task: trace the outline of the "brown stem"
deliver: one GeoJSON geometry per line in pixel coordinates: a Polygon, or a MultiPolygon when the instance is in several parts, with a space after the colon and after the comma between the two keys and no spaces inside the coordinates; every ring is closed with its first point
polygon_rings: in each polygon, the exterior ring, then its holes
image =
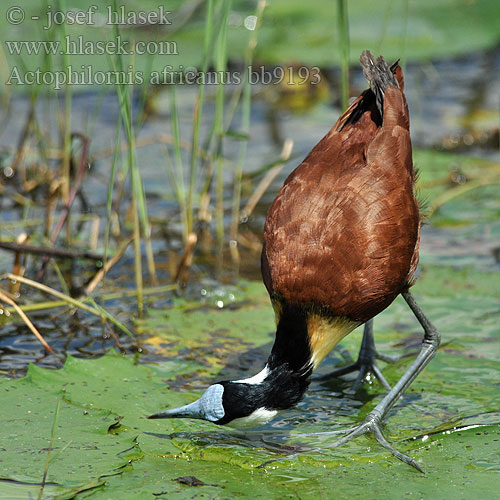
{"type": "Polygon", "coordinates": [[[23,244],[19,244],[14,242],[0,241],[0,248],[10,251],[21,253],[26,253],[38,255],[43,255],[58,258],[76,259],[80,258],[98,261],[103,261],[103,256],[89,251],[79,251],[48,247],[41,247],[23,244]]]}
{"type": "MultiPolygon", "coordinates": [[[[78,133],[73,133],[71,137],[77,137],[82,141],[83,149],[81,156],[80,166],[73,186],[69,194],[68,200],[64,208],[51,238],[51,243],[55,244],[60,232],[66,221],[77,194],[80,190],[84,175],[87,168],[88,161],[89,139],[85,135],[78,133]]],[[[41,269],[38,276],[38,280],[41,281],[44,275],[49,256],[47,254],[43,260],[41,269]]]]}
{"type": "Polygon", "coordinates": [[[28,327],[37,338],[46,350],[51,353],[55,353],[45,340],[24,312],[17,304],[17,303],[1,291],[0,292],[0,300],[12,306],[28,327]]]}

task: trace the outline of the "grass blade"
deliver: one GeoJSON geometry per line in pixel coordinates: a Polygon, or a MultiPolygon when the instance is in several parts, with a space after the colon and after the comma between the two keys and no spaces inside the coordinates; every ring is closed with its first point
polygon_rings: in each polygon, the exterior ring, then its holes
{"type": "Polygon", "coordinates": [[[58,401],[56,407],[54,418],[49,446],[48,448],[46,461],[38,498],[40,500],[43,498],[43,492],[45,485],[47,477],[50,461],[51,453],[53,448],[55,436],[57,431],[61,403],[62,397],[58,401]]]}
{"type": "MultiPolygon", "coordinates": [[[[199,151],[198,152],[202,112],[204,102],[205,86],[203,82],[199,87],[198,95],[196,99],[194,111],[192,140],[191,147],[190,173],[187,200],[187,234],[192,234],[194,226],[194,214],[193,210],[194,194],[197,176],[197,171],[199,151]]],[[[205,74],[208,68],[210,60],[210,48],[213,36],[214,28],[214,0],[208,0],[206,18],[204,40],[204,51],[202,71],[205,74]]]]}
{"type": "MultiPolygon", "coordinates": [[[[34,281],[11,273],[8,273],[0,277],[0,279],[7,279],[20,282],[33,287],[58,298],[65,302],[88,312],[103,319],[106,319],[111,321],[123,331],[134,338],[134,335],[123,324],[113,317],[108,312],[103,310],[102,307],[97,308],[93,308],[89,306],[82,301],[64,294],[43,284],[34,281]]],[[[86,300],[93,300],[89,298],[86,300]]]]}
{"type": "Polygon", "coordinates": [[[251,87],[248,73],[252,63],[255,50],[257,43],[257,36],[262,20],[263,13],[267,3],[266,0],[259,0],[256,8],[255,15],[258,19],[254,30],[250,36],[245,57],[245,78],[243,83],[242,100],[242,109],[241,128],[240,132],[247,137],[246,139],[241,142],[234,177],[233,197],[232,208],[232,216],[230,230],[230,238],[231,242],[230,247],[231,255],[234,262],[239,262],[239,254],[237,245],[238,239],[238,229],[240,221],[241,188],[242,184],[243,167],[246,157],[248,143],[248,137],[250,132],[251,100],[251,87]]]}
{"type": "Polygon", "coordinates": [[[338,29],[340,53],[341,67],[341,109],[343,110],[347,109],[349,100],[349,58],[350,46],[348,20],[348,7],[347,0],[337,0],[337,25],[338,29]]]}

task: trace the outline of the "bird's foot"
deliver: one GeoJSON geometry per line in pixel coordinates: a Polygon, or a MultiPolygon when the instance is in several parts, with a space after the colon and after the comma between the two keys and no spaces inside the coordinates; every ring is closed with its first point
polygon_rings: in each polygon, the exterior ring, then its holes
{"type": "Polygon", "coordinates": [[[357,427],[353,429],[345,436],[336,441],[331,447],[334,448],[341,446],[359,436],[368,433],[373,434],[379,444],[391,452],[393,456],[405,463],[413,467],[423,474],[423,471],[414,459],[402,453],[395,448],[387,441],[382,432],[380,422],[380,418],[371,412],[366,418],[364,422],[357,427]]]}
{"type": "Polygon", "coordinates": [[[318,378],[319,381],[324,381],[339,377],[349,373],[358,371],[359,372],[357,377],[351,388],[347,392],[353,394],[355,393],[363,381],[371,374],[376,378],[387,391],[391,391],[391,387],[383,375],[376,362],[377,354],[374,353],[366,357],[359,357],[357,361],[346,366],[335,370],[328,374],[318,378]]]}

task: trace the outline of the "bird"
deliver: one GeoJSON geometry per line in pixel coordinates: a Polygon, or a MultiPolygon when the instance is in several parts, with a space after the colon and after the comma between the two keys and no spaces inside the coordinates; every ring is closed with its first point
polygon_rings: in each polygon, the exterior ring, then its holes
{"type": "Polygon", "coordinates": [[[276,317],[276,337],[265,367],[256,375],[246,379],[218,382],[208,387],[200,399],[179,408],[164,410],[147,418],[193,418],[240,428],[262,425],[273,419],[279,412],[293,407],[302,399],[310,384],[313,372],[332,349],[347,335],[360,325],[365,325],[360,356],[357,362],[339,373],[359,369],[358,383],[369,370],[376,375],[388,391],[363,422],[335,442],[333,446],[340,446],[362,434],[369,433],[398,459],[423,472],[414,459],[397,450],[383,435],[382,422],[387,413],[436,353],[440,343],[440,334],[424,313],[410,291],[418,263],[422,216],[415,192],[416,175],[412,159],[409,113],[404,91],[404,76],[398,61],[389,67],[382,55],[375,59],[368,50],[361,53],[360,63],[369,85],[350,105],[334,125],[287,178],[268,211],[265,223],[261,264],[262,276],[276,317]],[[393,388],[386,382],[376,364],[376,352],[373,339],[373,318],[389,306],[401,294],[425,332],[422,345],[415,359],[393,388]]]}

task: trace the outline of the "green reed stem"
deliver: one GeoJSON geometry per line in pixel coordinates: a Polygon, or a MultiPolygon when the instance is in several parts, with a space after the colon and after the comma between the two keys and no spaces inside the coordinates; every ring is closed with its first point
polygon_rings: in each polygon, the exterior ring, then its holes
{"type": "Polygon", "coordinates": [[[350,45],[348,19],[348,9],[347,0],[337,0],[337,14],[339,41],[341,68],[341,102],[342,110],[344,110],[348,107],[349,99],[349,61],[350,45]]]}
{"type": "Polygon", "coordinates": [[[389,0],[386,6],[382,28],[381,36],[380,37],[377,48],[377,55],[382,53],[383,49],[383,45],[387,34],[387,31],[391,17],[394,0],[389,0]]]}
{"type": "Polygon", "coordinates": [[[135,335],[122,323],[115,318],[101,306],[95,302],[94,298],[89,297],[88,300],[94,307],[98,311],[107,319],[116,326],[129,337],[135,340],[135,335]]]}
{"type": "MultiPolygon", "coordinates": [[[[116,130],[116,136],[110,175],[107,192],[106,201],[106,222],[104,238],[104,244],[103,267],[105,271],[108,257],[109,247],[109,243],[112,219],[112,211],[113,195],[116,176],[116,168],[119,155],[119,150],[121,138],[121,118],[119,115],[116,130]]],[[[106,277],[104,273],[103,280],[103,284],[106,277]]]]}
{"type": "MultiPolygon", "coordinates": [[[[137,164],[136,157],[136,142],[133,124],[132,109],[131,103],[132,97],[126,86],[127,85],[116,85],[119,99],[121,117],[129,145],[128,152],[128,164],[130,177],[134,223],[135,276],[138,290],[137,301],[139,315],[143,314],[143,298],[142,259],[140,235],[140,225],[142,225],[149,274],[154,282],[156,281],[156,274],[155,265],[151,242],[151,226],[149,221],[143,184],[137,164]]],[[[119,54],[116,59],[116,65],[120,74],[124,74],[124,66],[122,57],[119,54]]],[[[116,37],[120,36],[119,26],[115,23],[114,28],[114,33],[116,37]]],[[[116,0],[113,0],[113,8],[117,11],[117,5],[116,0]]]]}
{"type": "Polygon", "coordinates": [[[400,64],[404,71],[405,70],[406,54],[406,50],[408,34],[409,10],[409,0],[403,0],[403,11],[402,22],[403,30],[401,38],[401,42],[400,55],[401,60],[400,64]]]}
{"type": "MultiPolygon", "coordinates": [[[[203,83],[199,86],[198,95],[195,104],[193,126],[189,183],[187,201],[187,234],[193,232],[194,224],[194,214],[193,210],[194,192],[196,183],[198,162],[200,130],[203,106],[204,102],[205,87],[203,83]]],[[[213,35],[214,7],[214,0],[208,0],[206,18],[204,40],[204,54],[202,71],[206,74],[210,59],[210,48],[213,35]]]]}
{"type": "Polygon", "coordinates": [[[41,283],[20,276],[14,275],[11,273],[7,273],[4,275],[0,276],[0,280],[7,279],[20,282],[37,289],[43,292],[56,297],[60,299],[67,304],[69,304],[104,319],[108,319],[129,335],[133,337],[135,336],[126,328],[126,326],[113,317],[106,311],[103,312],[102,307],[98,309],[91,307],[84,302],[87,301],[94,301],[89,296],[83,301],[71,297],[41,283]]]}
{"type": "MultiPolygon", "coordinates": [[[[224,165],[223,150],[224,128],[224,101],[225,97],[224,88],[224,83],[221,76],[218,80],[216,96],[214,129],[216,138],[216,163],[217,167],[216,188],[216,227],[217,245],[221,256],[222,254],[224,235],[224,165]]],[[[215,65],[218,75],[223,75],[226,70],[227,64],[227,22],[230,4],[229,0],[221,0],[221,25],[216,44],[215,65]]]]}
{"type": "MultiPolygon", "coordinates": [[[[183,239],[184,243],[187,243],[187,238],[189,233],[188,228],[188,217],[186,203],[186,192],[181,147],[181,143],[178,108],[175,85],[169,86],[170,94],[171,126],[174,138],[174,154],[176,171],[172,170],[172,174],[176,180],[174,185],[176,190],[176,195],[178,200],[181,216],[183,231],[183,239]]],[[[167,163],[171,166],[170,158],[167,156],[167,163]]]]}
{"type": "Polygon", "coordinates": [[[134,266],[136,287],[138,292],[137,297],[137,305],[139,317],[142,317],[144,311],[143,288],[142,265],[141,243],[140,238],[140,226],[139,217],[136,209],[137,205],[137,199],[135,190],[133,188],[132,191],[133,220],[134,251],[134,266]]]}
{"type": "Polygon", "coordinates": [[[120,104],[120,113],[129,144],[128,153],[128,171],[130,175],[132,201],[134,246],[135,279],[138,292],[137,299],[138,314],[142,316],[143,310],[143,300],[142,291],[143,287],[142,270],[142,259],[140,235],[140,225],[138,213],[137,186],[138,181],[135,174],[136,170],[135,165],[135,140],[132,128],[131,118],[129,106],[129,95],[127,91],[119,85],[116,85],[120,104]]]}
{"type": "Polygon", "coordinates": [[[259,0],[256,8],[255,15],[257,18],[257,23],[255,29],[250,36],[245,56],[244,67],[244,78],[242,94],[242,106],[241,133],[247,137],[241,143],[234,175],[233,199],[232,208],[232,216],[230,230],[230,239],[234,242],[233,245],[237,245],[238,237],[238,230],[240,219],[241,189],[242,183],[243,168],[246,157],[248,142],[248,138],[250,131],[251,103],[251,87],[248,73],[252,63],[257,41],[258,31],[261,25],[264,10],[267,4],[266,0],[259,0]]]}
{"type": "Polygon", "coordinates": [[[54,441],[58,426],[59,415],[60,413],[60,409],[62,397],[58,401],[56,407],[52,429],[51,434],[43,475],[39,492],[38,496],[38,500],[41,500],[43,497],[43,492],[46,482],[50,461],[51,453],[53,449],[54,441]]]}
{"type": "Polygon", "coordinates": [[[52,258],[49,262],[51,263],[55,271],[60,283],[61,287],[66,295],[70,295],[70,292],[67,285],[61,270],[57,262],[53,259],[52,258]]]}
{"type": "MultiPolygon", "coordinates": [[[[45,311],[43,310],[72,306],[77,307],[65,300],[59,300],[57,301],[51,301],[32,303],[34,304],[19,305],[19,308],[24,312],[30,312],[45,311]]],[[[99,297],[102,302],[124,298],[137,296],[137,290],[132,290],[129,289],[125,290],[107,293],[99,297]]],[[[144,288],[143,291],[144,296],[164,294],[170,291],[177,290],[178,286],[174,284],[164,286],[144,288]]],[[[11,307],[5,307],[4,310],[11,314],[15,313],[15,309],[11,307]]],[[[82,300],[82,304],[88,302],[90,299],[88,297],[82,300]]]]}
{"type": "Polygon", "coordinates": [[[109,182],[107,191],[106,204],[106,216],[107,216],[105,232],[104,251],[104,265],[106,264],[109,248],[109,242],[111,227],[111,223],[113,196],[116,174],[116,168],[119,155],[119,150],[121,138],[121,117],[118,118],[116,137],[114,149],[109,182]]]}
{"type": "MultiPolygon", "coordinates": [[[[64,205],[68,203],[70,190],[71,178],[70,166],[71,156],[71,129],[72,125],[71,121],[72,115],[72,85],[65,85],[64,89],[65,101],[64,113],[63,146],[62,174],[63,182],[62,188],[64,205]]],[[[63,65],[65,69],[67,79],[69,79],[69,68],[71,61],[70,55],[64,51],[63,60],[63,65]]],[[[71,244],[71,236],[70,213],[68,213],[66,224],[66,241],[68,245],[71,244]]],[[[67,34],[66,27],[66,23],[60,24],[61,35],[63,44],[67,34]]],[[[60,8],[64,13],[67,9],[65,0],[60,0],[60,8]]]]}

